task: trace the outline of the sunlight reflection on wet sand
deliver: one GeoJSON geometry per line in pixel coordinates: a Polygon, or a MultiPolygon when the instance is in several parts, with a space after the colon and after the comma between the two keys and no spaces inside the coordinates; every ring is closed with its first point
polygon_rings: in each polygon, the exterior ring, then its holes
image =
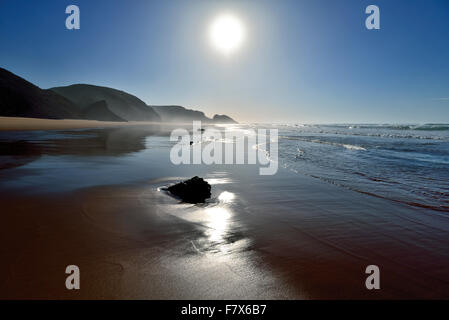
{"type": "Polygon", "coordinates": [[[207,216],[208,221],[206,224],[208,228],[206,233],[208,236],[210,241],[214,242],[218,242],[220,243],[224,241],[223,237],[227,231],[228,227],[228,221],[231,216],[230,212],[226,208],[218,207],[210,208],[203,210],[207,216]]]}
{"type": "MultiPolygon", "coordinates": [[[[183,204],[169,205],[167,208],[169,213],[189,222],[196,224],[199,228],[203,230],[203,236],[193,240],[195,249],[202,253],[209,252],[221,253],[225,254],[233,250],[235,246],[241,247],[242,242],[238,235],[240,226],[234,219],[234,214],[232,209],[232,205],[236,198],[234,193],[227,191],[223,191],[208,203],[194,206],[183,204]]],[[[227,178],[210,179],[214,181],[219,184],[226,183],[227,178]]]]}

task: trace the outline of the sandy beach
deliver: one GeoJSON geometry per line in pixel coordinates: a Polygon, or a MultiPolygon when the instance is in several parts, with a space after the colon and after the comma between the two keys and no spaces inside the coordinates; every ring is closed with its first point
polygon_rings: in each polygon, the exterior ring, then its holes
{"type": "Polygon", "coordinates": [[[260,176],[256,167],[240,166],[174,166],[168,162],[167,134],[159,128],[130,127],[51,132],[5,133],[1,136],[2,148],[12,154],[14,166],[4,150],[0,176],[1,220],[1,265],[0,298],[5,299],[336,299],[435,299],[448,298],[448,222],[445,214],[365,195],[282,169],[274,176],[260,176]],[[199,205],[183,204],[159,188],[199,174],[212,184],[212,199],[205,204],[199,205]],[[65,267],[71,264],[79,265],[81,272],[81,290],[71,292],[65,288],[65,267]],[[372,263],[381,268],[381,290],[370,291],[365,288],[365,267],[372,263]]]}
{"type": "Polygon", "coordinates": [[[134,126],[144,126],[153,125],[156,123],[148,122],[139,122],[135,121],[125,122],[111,122],[105,121],[85,120],[63,119],[64,120],[56,119],[42,119],[34,118],[12,117],[0,117],[0,131],[12,131],[35,130],[65,130],[72,129],[95,128],[113,127],[134,126]]]}

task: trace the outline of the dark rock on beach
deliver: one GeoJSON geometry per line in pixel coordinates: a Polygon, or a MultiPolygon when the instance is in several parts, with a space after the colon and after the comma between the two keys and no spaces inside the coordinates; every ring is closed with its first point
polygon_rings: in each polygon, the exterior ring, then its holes
{"type": "Polygon", "coordinates": [[[184,202],[191,203],[204,203],[206,199],[211,198],[211,187],[209,183],[203,179],[197,176],[190,179],[171,186],[165,189],[175,196],[181,198],[184,202]]]}

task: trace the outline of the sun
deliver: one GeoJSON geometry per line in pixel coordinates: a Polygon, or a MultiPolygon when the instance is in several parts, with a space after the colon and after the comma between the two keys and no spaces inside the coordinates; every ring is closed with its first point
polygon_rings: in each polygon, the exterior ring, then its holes
{"type": "Polygon", "coordinates": [[[210,37],[211,43],[217,50],[226,55],[233,53],[239,48],[244,40],[245,36],[245,32],[244,27],[240,20],[235,16],[231,14],[224,14],[217,17],[212,23],[210,29],[210,37]]]}

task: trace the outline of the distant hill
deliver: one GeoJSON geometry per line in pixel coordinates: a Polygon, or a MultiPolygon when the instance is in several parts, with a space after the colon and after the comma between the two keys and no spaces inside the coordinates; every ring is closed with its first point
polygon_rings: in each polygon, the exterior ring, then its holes
{"type": "Polygon", "coordinates": [[[82,110],[82,115],[85,119],[103,121],[123,122],[126,121],[118,116],[110,110],[105,100],[101,100],[94,103],[87,107],[82,110]]]}
{"type": "Polygon", "coordinates": [[[51,90],[44,90],[0,67],[0,116],[15,117],[47,118],[50,119],[77,119],[81,118],[79,108],[70,101],[51,90]]]}
{"type": "Polygon", "coordinates": [[[96,114],[97,120],[105,120],[111,116],[111,113],[123,120],[130,121],[153,121],[157,122],[162,121],[160,117],[152,108],[148,106],[140,99],[132,95],[122,91],[110,88],[84,84],[77,84],[64,87],[57,87],[50,89],[68,99],[78,106],[82,111],[97,102],[102,101],[106,106],[106,108],[102,108],[105,112],[104,119],[101,119],[102,117],[99,109],[96,110],[96,114]]]}
{"type": "Polygon", "coordinates": [[[196,120],[204,122],[213,122],[210,118],[206,117],[203,112],[189,109],[187,109],[181,106],[152,106],[153,109],[160,115],[163,122],[190,122],[196,120]]]}
{"type": "Polygon", "coordinates": [[[204,122],[205,123],[238,123],[231,118],[225,115],[215,115],[213,119],[208,118],[203,112],[184,108],[185,107],[179,106],[151,106],[161,117],[162,121],[167,122],[190,122],[195,120],[204,122]]]}
{"type": "Polygon", "coordinates": [[[221,115],[215,114],[213,118],[214,123],[232,124],[238,123],[227,115],[221,115]]]}
{"type": "Polygon", "coordinates": [[[180,106],[149,106],[138,98],[123,91],[106,87],[84,84],[78,84],[44,90],[0,67],[0,116],[13,117],[22,117],[56,119],[82,119],[104,121],[132,121],[173,122],[189,122],[197,120],[207,123],[237,123],[227,115],[215,115],[211,120],[203,112],[184,108],[180,106]]]}

